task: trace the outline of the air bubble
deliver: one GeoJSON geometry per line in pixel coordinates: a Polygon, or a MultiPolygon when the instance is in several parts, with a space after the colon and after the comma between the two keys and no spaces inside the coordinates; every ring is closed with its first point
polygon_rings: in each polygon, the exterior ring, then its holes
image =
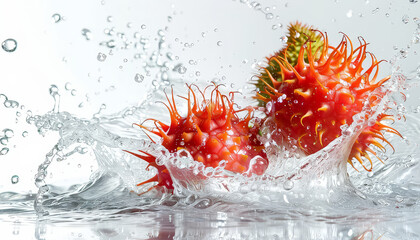
{"type": "Polygon", "coordinates": [[[346,16],[349,18],[351,18],[353,15],[353,13],[351,9],[347,12],[346,16]]]}
{"type": "Polygon", "coordinates": [[[97,60],[101,62],[104,62],[106,60],[107,56],[103,53],[99,52],[97,56],[97,60]]]}
{"type": "Polygon", "coordinates": [[[13,184],[17,184],[19,181],[19,176],[15,175],[14,174],[11,178],[11,183],[13,184]]]}
{"type": "Polygon", "coordinates": [[[112,16],[108,16],[107,18],[107,22],[112,22],[113,21],[113,17],[112,16]]]}
{"type": "Polygon", "coordinates": [[[146,29],[146,25],[144,24],[142,24],[141,27],[141,29],[146,29]]]}
{"type": "Polygon", "coordinates": [[[223,44],[223,42],[222,41],[218,41],[217,44],[218,46],[222,46],[223,44]]]}
{"type": "Polygon", "coordinates": [[[144,78],[144,76],[138,73],[137,73],[134,78],[135,81],[139,83],[143,82],[144,78]]]}
{"type": "Polygon", "coordinates": [[[282,36],[281,38],[280,36],[280,41],[283,43],[287,43],[288,39],[287,36],[282,36]]]}
{"type": "Polygon", "coordinates": [[[17,43],[16,40],[12,39],[5,39],[7,40],[3,41],[2,46],[3,50],[7,52],[13,52],[15,51],[17,47],[17,43]]]}
{"type": "Polygon", "coordinates": [[[81,31],[82,36],[84,36],[86,40],[91,40],[92,35],[90,30],[85,28],[84,27],[81,31]]]}
{"type": "Polygon", "coordinates": [[[270,20],[273,19],[274,15],[271,13],[267,13],[266,15],[266,19],[270,20]]]}
{"type": "Polygon", "coordinates": [[[5,155],[9,152],[9,148],[5,147],[0,150],[0,155],[5,155]]]}
{"type": "Polygon", "coordinates": [[[26,131],[22,132],[22,136],[25,137],[29,136],[28,135],[28,133],[29,132],[26,131]]]}
{"type": "Polygon", "coordinates": [[[405,24],[407,24],[409,21],[409,16],[408,15],[404,15],[402,18],[402,22],[405,24]]]}
{"type": "Polygon", "coordinates": [[[4,136],[8,138],[12,138],[14,135],[14,134],[13,130],[7,128],[3,130],[3,132],[4,136]]]}
{"type": "Polygon", "coordinates": [[[283,185],[283,188],[286,190],[291,190],[294,186],[294,182],[290,180],[286,180],[283,185]]]}
{"type": "Polygon", "coordinates": [[[52,17],[54,22],[57,23],[61,21],[62,20],[61,15],[56,13],[57,14],[53,14],[52,17]]]}

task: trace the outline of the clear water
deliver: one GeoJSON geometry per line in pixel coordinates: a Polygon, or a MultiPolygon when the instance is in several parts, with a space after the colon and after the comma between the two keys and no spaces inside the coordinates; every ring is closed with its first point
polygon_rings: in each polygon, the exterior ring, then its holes
{"type": "MultiPolygon", "coordinates": [[[[5,167],[0,172],[0,228],[6,239],[376,239],[420,239],[420,213],[419,136],[420,130],[418,84],[420,73],[418,58],[420,32],[419,5],[414,0],[404,3],[365,1],[352,5],[335,1],[323,1],[313,6],[305,2],[251,2],[241,1],[202,2],[202,6],[194,6],[192,1],[165,2],[161,5],[103,1],[89,4],[80,12],[64,5],[53,5],[43,8],[34,15],[45,21],[40,23],[49,43],[58,45],[55,54],[60,57],[47,57],[45,61],[54,63],[47,76],[57,76],[56,80],[42,81],[43,74],[32,69],[33,78],[24,78],[11,67],[13,63],[22,62],[17,68],[27,68],[25,57],[33,55],[23,37],[6,38],[0,58],[2,66],[7,66],[0,77],[11,81],[1,82],[1,107],[0,160],[5,167]],[[291,152],[277,151],[268,170],[269,175],[251,178],[229,174],[221,166],[215,169],[205,168],[185,157],[167,153],[161,146],[151,143],[143,132],[131,125],[150,117],[168,121],[165,107],[155,102],[166,99],[164,93],[172,87],[177,95],[186,95],[185,82],[205,86],[212,81],[226,85],[225,90],[240,90],[244,96],[252,94],[252,87],[245,84],[263,63],[263,57],[280,48],[285,41],[284,35],[287,24],[300,12],[308,13],[301,21],[313,22],[329,33],[331,41],[340,39],[334,34],[341,30],[352,36],[365,35],[377,57],[389,60],[389,64],[383,64],[382,70],[392,75],[388,94],[378,108],[377,113],[387,106],[396,119],[394,126],[405,138],[389,137],[396,151],[387,146],[387,152],[380,156],[386,164],[375,161],[373,173],[358,172],[345,164],[346,154],[359,129],[369,121],[356,122],[346,130],[342,136],[323,150],[308,157],[299,158],[291,152]],[[167,167],[175,178],[175,194],[152,192],[137,196],[150,186],[136,187],[137,183],[154,176],[154,171],[145,171],[146,163],[120,151],[146,149],[160,155],[159,162],[167,167]],[[317,21],[312,10],[332,8],[339,14],[317,21]],[[373,25],[377,35],[366,33],[360,23],[373,25]],[[200,19],[218,12],[222,14],[216,19],[200,19]],[[235,22],[229,17],[233,12],[241,22],[235,22]],[[29,90],[23,91],[19,81],[28,85],[29,90]],[[40,90],[33,85],[39,79],[40,90]],[[291,17],[281,16],[286,10],[291,17]],[[235,37],[229,32],[236,29],[235,37]],[[208,176],[204,181],[199,175],[208,176]],[[237,30],[245,26],[249,29],[237,30]]],[[[251,104],[252,99],[238,95],[236,99],[240,105],[251,104]]],[[[179,110],[186,104],[180,99],[179,110]]],[[[267,126],[266,137],[271,133],[267,126]]]]}

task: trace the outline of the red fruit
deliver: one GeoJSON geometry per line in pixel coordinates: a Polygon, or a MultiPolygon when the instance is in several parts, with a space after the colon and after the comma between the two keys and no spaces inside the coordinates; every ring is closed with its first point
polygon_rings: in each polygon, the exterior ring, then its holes
{"type": "MultiPolygon", "coordinates": [[[[379,89],[382,84],[388,80],[389,76],[377,81],[379,63],[373,54],[366,52],[367,43],[359,37],[360,45],[355,48],[349,38],[345,35],[337,47],[329,46],[327,37],[319,31],[322,36],[323,40],[316,40],[315,44],[319,46],[319,41],[323,42],[323,47],[318,47],[315,52],[310,39],[300,47],[296,65],[292,66],[288,60],[287,51],[281,51],[284,55],[277,54],[269,58],[269,65],[260,76],[260,80],[266,84],[265,90],[259,92],[258,99],[265,102],[270,116],[273,116],[277,127],[281,132],[283,138],[296,143],[306,154],[312,154],[326,146],[332,141],[341,135],[341,126],[345,124],[352,124],[354,115],[362,112],[365,105],[373,107],[378,104],[385,93],[379,89]],[[368,55],[371,60],[371,64],[364,72],[363,63],[368,55]]],[[[374,145],[384,151],[384,147],[376,139],[389,143],[384,137],[381,131],[391,132],[401,136],[396,130],[381,123],[381,121],[392,117],[380,113],[375,124],[364,129],[352,147],[348,162],[353,166],[352,159],[355,158],[368,171],[372,171],[372,162],[367,152],[377,155],[369,146],[374,145]],[[370,163],[370,167],[366,167],[361,157],[366,158],[370,163]]],[[[368,119],[368,113],[363,118],[368,119]]]]}
{"type": "MultiPolygon", "coordinates": [[[[186,117],[181,117],[177,110],[173,94],[171,101],[167,95],[168,104],[165,104],[169,111],[171,119],[170,126],[154,119],[150,119],[156,127],[153,131],[141,125],[137,125],[160,137],[159,141],[169,152],[174,153],[181,149],[184,149],[189,152],[195,161],[201,162],[208,167],[215,167],[219,166],[219,162],[223,160],[227,161],[225,169],[237,173],[243,173],[248,171],[251,159],[257,156],[260,156],[250,172],[261,175],[266,170],[268,163],[263,147],[256,137],[257,127],[249,127],[253,112],[253,107],[238,110],[234,110],[233,93],[229,94],[230,98],[219,91],[218,86],[215,86],[210,95],[210,99],[206,99],[203,92],[199,91],[204,100],[200,106],[196,94],[189,85],[188,97],[183,99],[188,100],[188,112],[186,117]],[[240,118],[237,114],[241,112],[247,112],[245,118],[240,118]]],[[[172,180],[167,169],[163,166],[157,166],[155,162],[155,157],[143,151],[139,151],[143,154],[130,153],[149,162],[149,166],[156,167],[158,171],[157,175],[151,179],[137,185],[141,185],[150,182],[158,182],[156,186],[164,186],[169,189],[173,189],[172,180]]]]}

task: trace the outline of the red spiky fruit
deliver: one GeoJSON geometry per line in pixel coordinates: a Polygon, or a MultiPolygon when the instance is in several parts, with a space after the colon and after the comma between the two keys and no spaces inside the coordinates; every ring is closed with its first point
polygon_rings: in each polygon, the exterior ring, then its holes
{"type": "MultiPolygon", "coordinates": [[[[219,91],[219,86],[215,86],[211,92],[210,99],[205,99],[205,93],[199,91],[204,101],[199,102],[196,95],[191,86],[188,86],[188,97],[183,99],[188,100],[188,112],[186,117],[181,117],[177,110],[176,104],[172,92],[172,100],[167,96],[168,104],[163,103],[168,109],[170,114],[171,124],[167,125],[158,120],[152,119],[156,128],[152,130],[140,125],[140,127],[147,130],[156,135],[160,138],[159,142],[171,153],[184,149],[189,152],[195,161],[201,162],[208,167],[218,167],[220,161],[225,160],[226,164],[225,169],[237,173],[243,173],[248,171],[250,166],[250,160],[259,155],[249,172],[260,175],[264,173],[268,165],[268,161],[264,152],[263,147],[256,137],[258,130],[255,124],[252,127],[251,121],[254,109],[252,107],[236,110],[234,108],[233,93],[229,94],[230,98],[219,91]],[[247,112],[246,116],[241,118],[237,115],[241,112],[247,112]]],[[[139,151],[143,154],[130,153],[149,162],[149,166],[156,167],[158,171],[157,175],[139,185],[151,182],[157,182],[157,186],[164,186],[169,189],[173,189],[171,177],[167,169],[163,166],[157,166],[154,156],[150,155],[143,151],[139,151]]]]}
{"type": "MultiPolygon", "coordinates": [[[[389,76],[377,81],[379,62],[373,54],[366,52],[367,44],[363,38],[359,38],[360,45],[354,49],[351,40],[344,34],[341,43],[336,47],[328,45],[328,37],[320,31],[310,30],[323,37],[319,39],[309,39],[297,49],[298,53],[296,64],[292,65],[288,59],[287,50],[281,51],[268,59],[268,65],[261,74],[259,80],[265,84],[264,90],[260,91],[257,98],[265,103],[270,116],[274,119],[276,126],[281,132],[282,138],[296,143],[302,151],[308,154],[314,153],[326,146],[332,141],[341,135],[341,126],[345,124],[352,124],[354,115],[361,113],[365,105],[372,107],[378,104],[385,93],[379,88],[390,78],[389,76]],[[365,71],[363,65],[367,56],[371,58],[371,64],[365,71]],[[315,51],[312,47],[314,45],[318,46],[315,51]],[[319,41],[324,44],[320,47],[319,41]]],[[[375,151],[368,146],[373,145],[383,150],[385,149],[376,139],[389,143],[383,136],[382,130],[402,136],[394,129],[380,122],[391,117],[385,114],[380,114],[375,124],[367,127],[363,130],[352,147],[348,162],[354,167],[352,161],[353,157],[368,171],[372,171],[372,162],[367,152],[376,156],[375,151]],[[370,163],[370,168],[364,164],[362,157],[366,158],[370,163]]],[[[368,119],[368,115],[362,117],[368,119]]]]}

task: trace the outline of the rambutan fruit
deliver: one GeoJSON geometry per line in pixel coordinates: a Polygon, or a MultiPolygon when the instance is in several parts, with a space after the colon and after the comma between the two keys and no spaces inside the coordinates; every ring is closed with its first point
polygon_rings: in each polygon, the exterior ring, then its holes
{"type": "MultiPolygon", "coordinates": [[[[327,34],[296,23],[289,27],[291,40],[286,48],[268,58],[268,66],[263,69],[258,81],[264,84],[264,87],[260,87],[256,98],[264,103],[268,112],[268,116],[273,118],[282,138],[294,143],[306,154],[312,154],[323,148],[342,134],[342,125],[352,125],[354,116],[362,112],[367,108],[373,108],[379,104],[385,93],[381,87],[390,77],[377,80],[380,63],[373,54],[366,51],[367,44],[363,38],[359,38],[360,45],[355,48],[347,35],[343,34],[343,38],[337,47],[329,46],[327,34]],[[371,64],[365,71],[363,65],[368,56],[371,60],[371,64]],[[300,34],[297,38],[296,31],[300,34]]],[[[401,136],[398,131],[382,123],[382,121],[393,117],[385,114],[379,114],[375,123],[367,126],[363,129],[352,147],[348,161],[354,168],[352,159],[357,160],[367,172],[372,170],[372,161],[368,153],[378,156],[371,146],[375,146],[384,151],[384,147],[378,140],[390,144],[384,137],[383,132],[389,132],[401,136]],[[370,166],[365,165],[363,157],[370,162],[370,166]]],[[[372,116],[366,113],[362,118],[367,119],[372,116]]]]}
{"type": "MultiPolygon", "coordinates": [[[[195,161],[201,162],[207,167],[217,167],[222,160],[226,161],[225,170],[231,171],[237,173],[247,173],[260,175],[264,173],[268,165],[268,161],[265,154],[263,147],[256,137],[258,132],[257,125],[252,122],[254,108],[250,107],[242,109],[234,109],[235,104],[233,100],[234,93],[230,93],[229,96],[223,95],[219,90],[219,86],[214,86],[211,91],[210,98],[205,97],[206,91],[209,91],[209,87],[203,92],[198,89],[199,95],[193,90],[193,86],[188,86],[188,96],[182,98],[187,101],[188,109],[187,116],[183,117],[178,112],[173,93],[171,99],[166,95],[168,102],[164,104],[169,111],[171,121],[169,125],[154,119],[147,119],[153,122],[155,129],[150,129],[138,123],[138,126],[152,133],[160,139],[155,142],[160,144],[167,149],[170,153],[174,153],[182,149],[187,151],[195,161]],[[238,117],[242,112],[247,114],[243,117],[238,117]],[[252,164],[251,170],[250,165],[252,159],[257,162],[252,164]],[[198,101],[201,97],[204,101],[198,101]]],[[[148,162],[150,166],[155,167],[158,172],[154,177],[144,182],[138,184],[138,186],[151,182],[158,182],[154,187],[163,186],[169,189],[173,189],[173,183],[168,170],[165,166],[158,166],[155,161],[155,157],[140,149],[140,153],[128,152],[148,162]]]]}

